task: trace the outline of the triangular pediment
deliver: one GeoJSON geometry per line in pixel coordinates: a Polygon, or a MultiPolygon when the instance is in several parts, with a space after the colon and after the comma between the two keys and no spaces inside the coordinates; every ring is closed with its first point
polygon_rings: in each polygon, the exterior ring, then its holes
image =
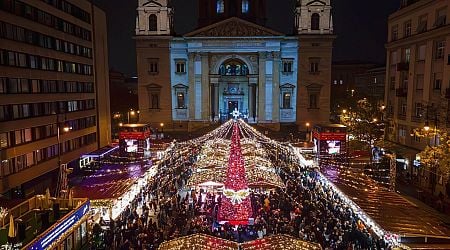
{"type": "Polygon", "coordinates": [[[285,88],[283,89],[290,88],[295,88],[295,85],[289,84],[291,83],[288,83],[281,85],[280,88],[285,88]]]}
{"type": "Polygon", "coordinates": [[[204,27],[191,32],[184,35],[186,37],[243,37],[266,36],[280,36],[284,35],[284,34],[256,24],[250,22],[236,17],[232,17],[221,21],[204,27]]]}
{"type": "Polygon", "coordinates": [[[159,2],[152,0],[149,1],[142,6],[146,7],[162,7],[162,6],[159,2]]]}
{"type": "Polygon", "coordinates": [[[154,83],[153,83],[146,85],[146,88],[149,90],[157,90],[162,88],[162,86],[154,83]]]}
{"type": "Polygon", "coordinates": [[[326,5],[326,3],[322,1],[318,0],[314,0],[316,1],[312,1],[307,4],[307,6],[313,5],[311,6],[316,6],[320,5],[318,6],[326,5]]]}

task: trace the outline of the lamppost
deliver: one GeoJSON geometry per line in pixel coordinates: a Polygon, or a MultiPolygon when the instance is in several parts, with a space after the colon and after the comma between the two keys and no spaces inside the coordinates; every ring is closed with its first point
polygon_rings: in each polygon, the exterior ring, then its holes
{"type": "Polygon", "coordinates": [[[127,114],[127,124],[130,124],[130,116],[135,116],[136,112],[132,109],[128,111],[127,114]]]}
{"type": "Polygon", "coordinates": [[[306,128],[306,139],[309,143],[311,141],[310,130],[309,131],[310,123],[308,122],[305,124],[306,128]]]}
{"type": "Polygon", "coordinates": [[[60,197],[65,198],[65,196],[67,192],[68,185],[67,174],[70,172],[67,168],[67,164],[62,164],[62,160],[61,153],[62,149],[61,140],[61,130],[66,133],[73,129],[65,123],[66,120],[65,113],[63,121],[60,120],[60,114],[56,114],[57,124],[56,122],[57,128],[57,134],[58,156],[58,160],[59,176],[56,191],[56,197],[60,197]]]}
{"type": "Polygon", "coordinates": [[[163,134],[164,132],[163,131],[164,123],[160,123],[161,131],[161,138],[163,138],[163,134]]]}

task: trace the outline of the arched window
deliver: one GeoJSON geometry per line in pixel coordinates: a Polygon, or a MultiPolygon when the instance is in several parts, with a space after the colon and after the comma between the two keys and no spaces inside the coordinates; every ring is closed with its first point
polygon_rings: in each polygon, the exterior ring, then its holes
{"type": "Polygon", "coordinates": [[[319,30],[320,28],[320,15],[318,13],[314,13],[313,15],[312,13],[311,20],[311,30],[319,30]]]}
{"type": "Polygon", "coordinates": [[[149,17],[149,30],[152,31],[157,31],[157,16],[155,14],[151,14],[149,17]]]}
{"type": "Polygon", "coordinates": [[[247,0],[242,0],[242,13],[248,13],[249,9],[249,1],[247,0]]]}
{"type": "Polygon", "coordinates": [[[222,75],[226,75],[243,76],[247,75],[249,73],[248,66],[244,63],[239,62],[241,61],[228,61],[220,66],[219,70],[219,74],[222,75]]]}
{"type": "Polygon", "coordinates": [[[216,5],[216,11],[219,15],[219,13],[224,13],[225,6],[224,5],[224,0],[217,0],[216,5]]]}

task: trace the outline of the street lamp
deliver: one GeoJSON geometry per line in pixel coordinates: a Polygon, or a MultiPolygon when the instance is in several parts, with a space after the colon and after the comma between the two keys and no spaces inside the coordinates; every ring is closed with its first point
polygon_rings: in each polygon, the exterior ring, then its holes
{"type": "Polygon", "coordinates": [[[135,116],[137,112],[139,115],[139,111],[135,111],[132,109],[128,111],[127,114],[127,123],[130,124],[130,116],[135,116]]]}
{"type": "Polygon", "coordinates": [[[430,127],[428,121],[425,122],[424,130],[428,132],[430,129],[430,127]]]}
{"type": "Polygon", "coordinates": [[[60,114],[56,114],[57,124],[57,133],[58,155],[58,167],[60,172],[59,175],[59,179],[57,188],[56,192],[56,196],[60,196],[65,194],[63,192],[67,187],[67,166],[66,164],[62,164],[61,153],[62,149],[61,140],[61,130],[62,128],[63,132],[68,132],[73,129],[65,123],[65,119],[64,117],[64,121],[60,121],[60,114]]]}
{"type": "Polygon", "coordinates": [[[309,137],[311,137],[310,134],[309,130],[310,124],[308,121],[305,125],[306,125],[306,138],[308,142],[309,142],[311,138],[309,137]]]}

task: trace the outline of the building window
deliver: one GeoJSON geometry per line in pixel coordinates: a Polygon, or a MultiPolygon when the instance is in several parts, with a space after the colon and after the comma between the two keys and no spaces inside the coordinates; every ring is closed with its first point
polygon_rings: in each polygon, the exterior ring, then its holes
{"type": "Polygon", "coordinates": [[[417,28],[417,33],[422,33],[426,31],[427,31],[427,22],[428,16],[426,15],[422,15],[424,16],[419,17],[419,20],[417,28]]]}
{"type": "Polygon", "coordinates": [[[411,36],[412,30],[411,21],[408,21],[404,23],[404,37],[408,37],[411,36]]]}
{"type": "Polygon", "coordinates": [[[159,93],[152,93],[151,96],[151,109],[159,109],[160,107],[160,101],[159,97],[160,99],[159,93]]]}
{"type": "Polygon", "coordinates": [[[400,108],[400,115],[401,115],[405,116],[407,111],[407,106],[406,102],[402,102],[404,103],[401,103],[400,108]]]}
{"type": "Polygon", "coordinates": [[[225,8],[224,4],[224,0],[217,0],[216,5],[216,12],[219,14],[224,13],[225,8]]]}
{"type": "Polygon", "coordinates": [[[0,133],[0,149],[6,148],[9,147],[9,142],[8,133],[0,133]]]}
{"type": "Polygon", "coordinates": [[[418,118],[422,116],[422,103],[415,103],[415,117],[419,117],[418,118]]]}
{"type": "Polygon", "coordinates": [[[309,108],[312,109],[316,109],[318,108],[317,103],[317,94],[310,94],[309,97],[309,108]]]}
{"type": "Polygon", "coordinates": [[[283,109],[289,109],[293,108],[291,106],[291,94],[290,92],[287,92],[283,93],[283,109]]]}
{"type": "Polygon", "coordinates": [[[242,0],[242,13],[248,13],[249,11],[249,1],[247,0],[242,0]]]}
{"type": "Polygon", "coordinates": [[[149,31],[157,31],[157,16],[155,14],[151,14],[149,17],[149,31]]]}
{"type": "Polygon", "coordinates": [[[402,137],[406,137],[406,129],[403,127],[399,127],[399,136],[402,137]]]}
{"type": "Polygon", "coordinates": [[[186,64],[184,60],[177,60],[176,63],[176,73],[186,73],[186,64]]]}
{"type": "Polygon", "coordinates": [[[320,28],[320,15],[317,13],[313,13],[311,16],[311,30],[319,30],[320,28]]]}
{"type": "Polygon", "coordinates": [[[435,42],[435,59],[442,59],[444,58],[445,48],[445,40],[443,40],[435,42]]]}
{"type": "Polygon", "coordinates": [[[398,39],[398,25],[394,25],[393,27],[392,25],[391,32],[391,41],[394,41],[398,39]]]}
{"type": "Polygon", "coordinates": [[[405,63],[409,63],[410,61],[411,56],[411,52],[410,48],[405,48],[403,52],[404,52],[404,61],[405,63]]]}
{"type": "Polygon", "coordinates": [[[148,59],[149,65],[149,73],[152,74],[158,74],[159,70],[158,63],[158,59],[148,59]]]}
{"type": "Polygon", "coordinates": [[[244,63],[239,62],[241,61],[230,61],[221,65],[219,69],[219,74],[222,75],[242,75],[244,76],[248,74],[249,72],[247,65],[244,63]]]}
{"type": "Polygon", "coordinates": [[[186,108],[185,97],[185,93],[183,92],[178,92],[177,95],[177,107],[178,109],[182,109],[186,108]]]}
{"type": "Polygon", "coordinates": [[[312,58],[311,60],[310,58],[310,73],[318,73],[319,71],[319,65],[320,59],[316,58],[312,58]]]}
{"type": "Polygon", "coordinates": [[[419,46],[418,51],[418,61],[425,61],[426,53],[426,44],[423,44],[419,46]]]}
{"type": "Polygon", "coordinates": [[[293,60],[291,59],[283,59],[283,72],[286,73],[292,73],[293,71],[293,60]]]}
{"type": "Polygon", "coordinates": [[[440,90],[442,87],[442,78],[441,74],[435,73],[434,76],[434,80],[433,89],[436,90],[440,90]]]}
{"type": "Polygon", "coordinates": [[[441,8],[443,9],[439,9],[436,13],[436,19],[434,25],[434,27],[440,27],[445,25],[446,23],[446,18],[447,8],[441,8]]]}

